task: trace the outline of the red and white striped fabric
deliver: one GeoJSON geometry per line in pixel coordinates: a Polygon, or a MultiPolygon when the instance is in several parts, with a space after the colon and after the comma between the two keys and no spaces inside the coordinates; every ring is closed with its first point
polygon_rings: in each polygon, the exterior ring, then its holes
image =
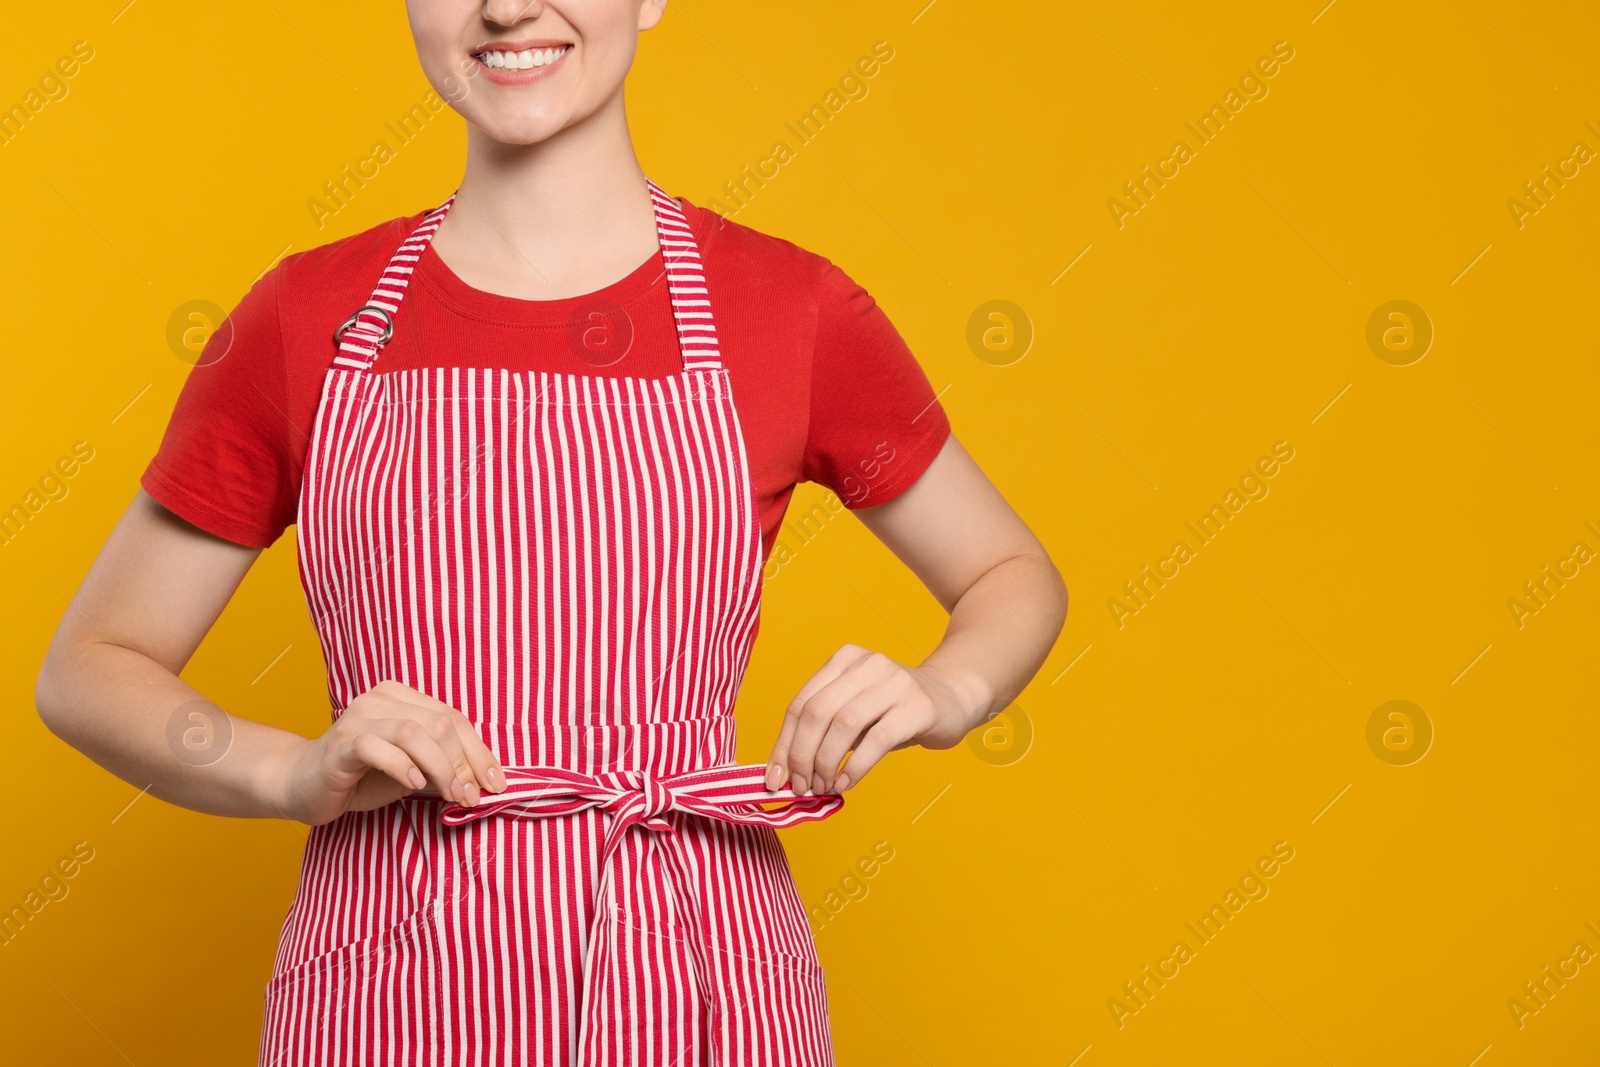
{"type": "Polygon", "coordinates": [[[763,788],[764,767],[735,765],[734,703],[748,661],[760,598],[762,543],[746,454],[695,239],[677,203],[649,181],[685,369],[671,378],[601,377],[483,367],[373,372],[390,331],[406,328],[401,305],[414,264],[456,198],[429,213],[387,266],[369,304],[347,323],[317,411],[297,517],[300,572],[325,656],[334,717],[380,680],[396,679],[463,711],[506,767],[509,787],[472,809],[421,795],[312,828],[266,995],[260,1065],[568,1065],[833,1067],[826,991],[814,944],[775,828],[830,816],[844,800],[763,788]]]}

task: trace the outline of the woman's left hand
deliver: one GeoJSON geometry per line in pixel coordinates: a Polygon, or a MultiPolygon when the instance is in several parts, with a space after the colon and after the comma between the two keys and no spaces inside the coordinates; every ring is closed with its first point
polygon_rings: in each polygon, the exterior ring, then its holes
{"type": "Polygon", "coordinates": [[[916,744],[935,749],[953,748],[967,734],[975,709],[964,707],[960,695],[934,667],[907,667],[882,654],[849,643],[840,648],[805,684],[790,704],[771,756],[765,782],[768,789],[777,789],[787,777],[796,794],[841,792],[856,783],[888,752],[916,744]],[[848,751],[849,760],[839,767],[848,751]]]}

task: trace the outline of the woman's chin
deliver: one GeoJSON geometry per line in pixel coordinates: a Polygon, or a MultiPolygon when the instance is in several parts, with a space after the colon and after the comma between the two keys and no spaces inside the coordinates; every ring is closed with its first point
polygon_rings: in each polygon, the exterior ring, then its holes
{"type": "Polygon", "coordinates": [[[483,135],[496,142],[511,146],[522,146],[542,142],[562,130],[568,124],[554,118],[544,111],[539,114],[511,116],[503,115],[472,116],[472,122],[483,135]]]}

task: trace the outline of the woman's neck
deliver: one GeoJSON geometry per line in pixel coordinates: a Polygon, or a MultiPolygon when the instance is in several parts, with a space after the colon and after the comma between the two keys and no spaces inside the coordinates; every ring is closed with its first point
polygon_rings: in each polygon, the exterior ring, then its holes
{"type": "Polygon", "coordinates": [[[472,287],[500,295],[533,300],[557,299],[588,294],[624,278],[659,250],[652,205],[619,102],[614,119],[598,114],[537,144],[521,146],[501,144],[469,125],[467,166],[454,204],[432,240],[432,249],[458,277],[472,287]]]}

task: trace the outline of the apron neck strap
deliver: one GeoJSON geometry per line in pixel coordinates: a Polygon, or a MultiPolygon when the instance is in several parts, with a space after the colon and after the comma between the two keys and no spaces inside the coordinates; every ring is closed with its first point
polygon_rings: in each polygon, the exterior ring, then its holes
{"type": "MultiPolygon", "coordinates": [[[[720,351],[701,257],[694,234],[679,204],[647,176],[684,372],[721,369],[720,351]]],[[[415,266],[459,194],[459,190],[438,207],[429,212],[390,258],[367,304],[351,315],[333,336],[339,347],[333,365],[362,372],[371,370],[383,348],[393,335],[395,319],[413,274],[415,266]]]]}

